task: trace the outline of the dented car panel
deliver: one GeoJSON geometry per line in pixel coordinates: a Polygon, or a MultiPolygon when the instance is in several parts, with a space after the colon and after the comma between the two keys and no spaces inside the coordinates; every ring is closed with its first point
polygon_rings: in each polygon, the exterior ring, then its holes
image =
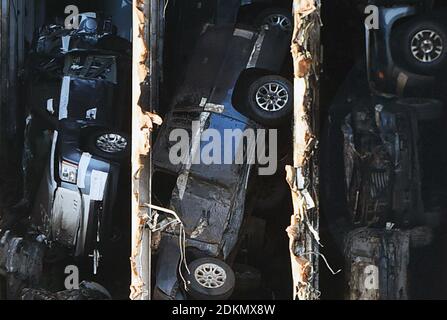
{"type": "MultiPolygon", "coordinates": [[[[107,30],[99,29],[85,31],[81,27],[75,34],[61,27],[49,26],[50,31],[43,29],[40,40],[54,42],[58,45],[62,43],[62,47],[55,46],[52,51],[57,57],[52,57],[50,52],[41,52],[39,45],[35,50],[45,55],[40,57],[52,61],[59,60],[63,62],[50,69],[34,69],[38,80],[42,71],[53,79],[54,85],[42,92],[35,91],[36,101],[31,104],[32,121],[40,123],[49,130],[53,141],[40,187],[36,194],[32,215],[33,227],[44,236],[49,243],[55,242],[67,248],[74,257],[82,259],[89,255],[94,257],[94,273],[97,273],[99,250],[104,250],[107,240],[111,238],[118,185],[118,177],[130,143],[124,130],[126,121],[121,103],[126,103],[126,68],[128,60],[125,52],[127,40],[112,37],[107,30]],[[89,40],[90,47],[79,46],[75,39],[89,40]],[[64,45],[67,40],[70,44],[70,50],[64,50],[64,45]]],[[[88,14],[85,19],[89,19],[92,26],[97,24],[95,14],[88,14]]]]}
{"type": "MultiPolygon", "coordinates": [[[[245,163],[238,163],[236,155],[245,149],[242,136],[234,136],[235,142],[232,146],[232,159],[228,158],[225,140],[220,141],[221,151],[215,164],[205,164],[196,161],[207,143],[200,141],[201,134],[208,129],[214,129],[224,137],[227,129],[238,130],[255,129],[262,128],[234,106],[234,90],[242,73],[249,68],[259,68],[278,74],[287,52],[290,35],[274,28],[258,31],[230,26],[208,26],[199,40],[195,52],[188,66],[185,82],[175,97],[173,107],[158,135],[153,151],[155,170],[168,172],[176,177],[177,182],[170,198],[169,207],[177,213],[182,222],[186,236],[186,247],[198,249],[207,256],[227,259],[235,247],[244,217],[247,192],[247,185],[254,157],[255,150],[245,150],[245,163]],[[171,132],[176,129],[185,129],[192,138],[189,162],[174,164],[169,160],[170,148],[174,144],[169,141],[171,132]],[[273,48],[279,48],[273,54],[273,48]]],[[[166,229],[162,236],[158,266],[156,292],[163,293],[172,299],[176,298],[178,282],[175,268],[170,273],[161,266],[169,260],[167,265],[176,266],[179,262],[179,255],[175,252],[180,250],[177,240],[172,240],[182,235],[178,229],[174,227],[166,229]]]]}

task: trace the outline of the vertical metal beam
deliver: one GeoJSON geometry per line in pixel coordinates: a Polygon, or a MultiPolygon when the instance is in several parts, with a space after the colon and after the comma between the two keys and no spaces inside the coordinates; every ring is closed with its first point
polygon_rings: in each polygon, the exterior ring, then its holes
{"type": "Polygon", "coordinates": [[[151,202],[152,187],[151,183],[152,175],[152,156],[151,151],[152,137],[151,133],[153,123],[161,124],[161,119],[152,112],[157,106],[159,99],[159,87],[161,62],[159,53],[160,43],[160,26],[162,22],[163,1],[155,0],[133,0],[133,65],[132,130],[132,247],[131,268],[132,272],[131,299],[138,300],[151,300],[151,231],[148,227],[147,223],[152,213],[148,206],[151,202]],[[142,95],[142,83],[149,84],[148,95],[142,95]],[[149,101],[142,101],[142,97],[148,97],[149,101]]]}
{"type": "Polygon", "coordinates": [[[294,212],[291,218],[291,225],[287,230],[290,241],[289,245],[294,286],[293,299],[312,300],[320,298],[318,277],[319,259],[319,216],[318,193],[318,166],[317,139],[319,111],[318,104],[318,83],[320,63],[320,0],[294,0],[293,4],[294,22],[294,29],[292,43],[292,50],[294,65],[294,124],[293,128],[294,144],[294,166],[287,166],[287,180],[291,188],[294,212]]]}
{"type": "Polygon", "coordinates": [[[132,79],[133,83],[132,110],[132,174],[131,178],[132,190],[131,198],[132,206],[132,239],[131,276],[131,294],[130,298],[134,300],[148,300],[150,296],[150,265],[149,261],[150,253],[146,249],[148,246],[149,237],[145,222],[144,215],[141,211],[140,200],[148,190],[139,188],[142,186],[141,181],[143,178],[142,171],[144,167],[141,157],[144,153],[141,147],[143,141],[141,120],[142,110],[139,104],[141,93],[140,83],[144,81],[148,70],[145,67],[147,50],[144,37],[145,22],[146,18],[144,10],[145,6],[145,1],[137,0],[133,0],[133,56],[132,79]]]}

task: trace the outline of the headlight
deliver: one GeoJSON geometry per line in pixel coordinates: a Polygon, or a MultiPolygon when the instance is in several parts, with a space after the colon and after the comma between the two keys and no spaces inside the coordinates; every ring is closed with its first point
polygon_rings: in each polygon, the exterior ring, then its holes
{"type": "Polygon", "coordinates": [[[77,182],[77,180],[78,166],[74,164],[64,161],[62,161],[61,168],[61,172],[60,177],[62,181],[74,184],[78,183],[77,182]]]}

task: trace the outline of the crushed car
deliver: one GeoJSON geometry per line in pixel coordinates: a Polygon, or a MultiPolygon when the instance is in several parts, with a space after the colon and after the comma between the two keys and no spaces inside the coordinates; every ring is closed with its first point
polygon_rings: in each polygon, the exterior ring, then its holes
{"type": "MultiPolygon", "coordinates": [[[[229,163],[224,158],[229,150],[222,150],[218,163],[200,164],[190,161],[173,164],[170,160],[170,151],[175,142],[170,139],[171,133],[179,129],[185,130],[189,136],[198,138],[198,143],[189,144],[190,160],[200,154],[207,145],[201,139],[202,133],[211,128],[223,134],[225,130],[235,130],[241,133],[248,129],[255,131],[264,128],[276,128],[291,121],[293,107],[293,87],[289,80],[280,73],[289,50],[291,32],[274,22],[265,24],[258,28],[240,24],[207,25],[201,35],[186,70],[185,80],[176,93],[163,125],[157,134],[153,150],[154,168],[153,186],[159,186],[154,192],[153,200],[158,206],[151,206],[157,218],[151,222],[158,233],[154,299],[168,300],[189,298],[210,300],[230,298],[235,286],[235,275],[231,265],[236,253],[241,230],[255,198],[256,190],[253,186],[256,178],[255,148],[249,148],[244,142],[244,134],[234,136],[231,148],[233,158],[238,151],[244,150],[244,162],[239,164],[234,157],[229,163]]],[[[223,148],[225,142],[220,141],[223,148]]]]}
{"type": "Polygon", "coordinates": [[[326,136],[329,142],[324,166],[327,173],[327,188],[343,190],[343,194],[327,194],[334,213],[329,215],[329,225],[345,257],[346,267],[346,280],[349,286],[348,298],[353,299],[408,299],[411,295],[409,283],[410,275],[410,250],[430,246],[442,220],[443,206],[436,195],[444,187],[435,176],[441,162],[430,156],[442,145],[439,136],[445,116],[445,94],[436,90],[435,83],[440,79],[445,66],[445,27],[441,20],[447,13],[442,10],[431,12],[434,1],[370,1],[378,6],[380,29],[366,27],[366,64],[358,64],[350,73],[333,102],[330,112],[330,128],[326,136]],[[375,279],[371,288],[364,285],[366,279],[375,279]]]}
{"type": "MultiPolygon", "coordinates": [[[[129,104],[130,94],[129,87],[130,45],[123,39],[119,39],[118,51],[109,43],[112,36],[110,28],[110,21],[104,21],[101,29],[94,13],[81,14],[80,28],[67,34],[49,35],[45,34],[38,39],[44,42],[50,40],[59,44],[54,53],[61,54],[62,64],[60,88],[51,95],[37,95],[40,99],[31,102],[33,117],[52,131],[52,141],[44,175],[35,197],[32,213],[32,225],[44,235],[47,241],[56,243],[69,249],[74,257],[82,258],[92,256],[94,273],[96,273],[103,248],[108,239],[113,237],[114,206],[116,202],[120,170],[129,160],[130,140],[124,105],[129,104]]],[[[35,54],[42,55],[41,48],[38,43],[35,54]]],[[[34,88],[39,84],[33,83],[34,88]]]]}
{"type": "MultiPolygon", "coordinates": [[[[42,27],[35,43],[27,57],[27,89],[29,94],[26,102],[29,113],[26,121],[25,148],[23,155],[24,183],[24,199],[12,209],[10,215],[16,223],[2,225],[3,232],[13,228],[22,219],[27,220],[25,234],[25,243],[36,242],[27,246],[43,256],[55,255],[58,261],[69,257],[79,262],[90,261],[91,274],[97,274],[101,260],[119,231],[119,210],[116,210],[119,181],[123,171],[128,170],[130,159],[130,116],[126,108],[130,103],[130,86],[131,42],[117,36],[111,25],[111,20],[102,17],[93,12],[79,14],[79,28],[67,30],[63,25],[51,24],[42,27]]],[[[27,284],[31,287],[36,285],[36,276],[33,281],[20,282],[18,287],[27,284]]],[[[5,234],[3,240],[16,239],[5,234]]],[[[30,261],[39,266],[45,262],[30,261]]],[[[16,289],[15,296],[20,296],[20,291],[16,289]]]]}
{"type": "Polygon", "coordinates": [[[437,85],[447,64],[447,26],[444,21],[447,9],[442,1],[420,0],[408,1],[370,1],[371,4],[378,6],[378,29],[366,25],[366,53],[368,76],[372,92],[379,95],[420,96],[420,92],[435,94],[437,85]]]}

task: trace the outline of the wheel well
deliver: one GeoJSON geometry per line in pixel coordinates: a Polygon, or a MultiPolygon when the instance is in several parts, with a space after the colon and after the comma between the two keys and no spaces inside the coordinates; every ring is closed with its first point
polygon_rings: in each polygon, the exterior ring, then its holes
{"type": "Polygon", "coordinates": [[[284,9],[288,8],[288,0],[284,1],[271,1],[259,2],[246,5],[242,6],[239,11],[238,16],[238,20],[237,18],[238,23],[244,23],[251,24],[255,23],[256,18],[260,15],[262,11],[272,8],[284,8],[284,9]]]}
{"type": "Polygon", "coordinates": [[[106,130],[107,130],[111,129],[103,125],[96,124],[94,125],[90,125],[82,127],[80,131],[81,133],[81,137],[86,137],[96,132],[106,130]]]}
{"type": "Polygon", "coordinates": [[[239,23],[243,23],[252,24],[254,23],[257,16],[264,10],[272,6],[268,3],[254,3],[247,5],[243,6],[240,8],[237,20],[239,23]]]}
{"type": "Polygon", "coordinates": [[[418,17],[420,15],[412,15],[410,16],[406,16],[401,18],[394,22],[394,23],[391,30],[391,34],[393,34],[397,28],[398,28],[402,25],[418,17]]]}
{"type": "Polygon", "coordinates": [[[400,64],[399,58],[397,55],[399,48],[399,41],[396,41],[397,38],[400,37],[399,32],[399,28],[412,21],[416,22],[425,19],[431,19],[435,22],[441,24],[444,28],[444,30],[447,30],[446,24],[441,22],[438,16],[431,12],[426,12],[418,14],[404,17],[398,20],[393,24],[390,35],[390,47],[393,60],[398,65],[402,67],[400,64]]]}
{"type": "Polygon", "coordinates": [[[390,47],[391,53],[393,60],[398,66],[402,67],[398,54],[398,45],[399,41],[395,41],[399,36],[398,32],[400,27],[411,21],[421,16],[419,15],[415,15],[407,16],[397,20],[393,25],[391,30],[390,37],[389,42],[390,40],[390,47]]]}
{"type": "Polygon", "coordinates": [[[93,125],[90,125],[82,127],[80,131],[80,145],[82,150],[87,150],[86,146],[91,135],[100,131],[108,130],[110,128],[106,128],[108,127],[97,124],[93,125]]]}

